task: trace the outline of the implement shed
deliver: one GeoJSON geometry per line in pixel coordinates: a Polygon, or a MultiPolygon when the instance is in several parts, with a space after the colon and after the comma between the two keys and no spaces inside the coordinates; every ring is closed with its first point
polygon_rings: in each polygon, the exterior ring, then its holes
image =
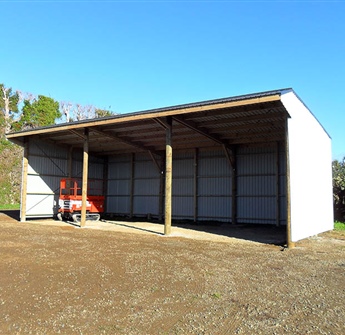
{"type": "Polygon", "coordinates": [[[181,105],[101,118],[61,124],[6,134],[9,140],[24,147],[21,211],[21,221],[31,218],[53,217],[57,211],[60,178],[79,177],[83,178],[83,208],[81,226],[85,225],[86,192],[88,179],[96,180],[102,188],[106,199],[106,213],[131,218],[138,217],[164,219],[164,234],[170,234],[172,220],[211,221],[247,224],[259,224],[286,225],[286,239],[289,246],[300,239],[333,229],[331,150],[331,139],[325,130],[291,88],[271,91],[181,105]]]}

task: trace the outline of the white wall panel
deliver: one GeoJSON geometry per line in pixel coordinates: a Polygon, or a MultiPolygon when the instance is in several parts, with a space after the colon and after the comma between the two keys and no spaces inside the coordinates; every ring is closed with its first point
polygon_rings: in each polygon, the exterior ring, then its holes
{"type": "Polygon", "coordinates": [[[56,195],[50,194],[43,194],[39,195],[37,194],[33,195],[28,194],[27,199],[27,203],[26,214],[27,218],[48,217],[52,217],[54,213],[55,209],[55,206],[57,202],[58,198],[56,195]]]}
{"type": "Polygon", "coordinates": [[[32,141],[29,142],[28,169],[27,183],[26,216],[28,218],[41,217],[52,217],[57,211],[56,203],[57,204],[59,189],[59,183],[60,179],[67,176],[68,151],[43,141],[32,141]]]}
{"type": "Polygon", "coordinates": [[[293,92],[289,91],[282,95],[281,99],[291,117],[288,120],[288,136],[290,187],[291,217],[291,240],[296,241],[319,233],[325,231],[333,229],[332,177],[332,172],[331,139],[316,119],[305,106],[296,96],[293,92]]]}
{"type": "Polygon", "coordinates": [[[27,192],[29,195],[32,194],[57,194],[59,191],[59,187],[60,177],[58,176],[48,176],[32,175],[28,175],[27,186],[27,192]]]}

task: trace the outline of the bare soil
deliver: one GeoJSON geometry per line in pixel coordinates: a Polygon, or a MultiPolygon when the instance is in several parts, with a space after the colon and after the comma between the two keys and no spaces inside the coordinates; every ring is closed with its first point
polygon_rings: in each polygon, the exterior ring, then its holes
{"type": "Polygon", "coordinates": [[[101,226],[96,229],[83,229],[65,224],[56,225],[50,222],[36,222],[20,223],[8,213],[0,213],[0,334],[340,334],[345,334],[345,312],[344,308],[345,288],[345,233],[329,232],[298,242],[295,249],[287,249],[280,245],[260,242],[252,238],[234,238],[218,230],[216,234],[192,232],[178,227],[177,234],[167,237],[138,225],[135,234],[124,224],[101,226]]]}

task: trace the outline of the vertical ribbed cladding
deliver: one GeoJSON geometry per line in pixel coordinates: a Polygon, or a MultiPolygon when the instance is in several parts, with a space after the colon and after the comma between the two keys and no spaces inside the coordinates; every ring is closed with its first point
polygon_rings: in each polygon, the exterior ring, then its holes
{"type": "Polygon", "coordinates": [[[153,161],[149,154],[145,153],[145,154],[135,154],[134,175],[134,183],[133,206],[133,215],[142,217],[159,216],[159,192],[160,172],[153,161]]]}
{"type": "Polygon", "coordinates": [[[107,212],[121,215],[128,215],[142,217],[159,215],[159,187],[160,173],[149,154],[134,154],[132,163],[132,155],[126,155],[116,156],[109,158],[108,175],[108,193],[107,212]]]}
{"type": "Polygon", "coordinates": [[[30,145],[28,161],[29,161],[27,185],[27,200],[26,217],[50,217],[56,214],[57,208],[60,179],[67,175],[68,153],[65,149],[55,146],[48,142],[34,140],[30,140],[30,145]]]}
{"type": "MultiPolygon", "coordinates": [[[[103,179],[103,170],[104,162],[103,158],[100,158],[90,155],[89,156],[88,173],[88,177],[91,179],[103,179]]],[[[81,150],[77,150],[79,151],[74,150],[72,155],[72,159],[73,163],[72,166],[72,175],[71,177],[77,178],[81,178],[82,176],[83,162],[83,153],[81,150]]]]}
{"type": "Polygon", "coordinates": [[[223,150],[219,150],[215,151],[200,151],[198,162],[198,193],[197,197],[198,201],[198,220],[213,220],[229,222],[231,218],[231,191],[232,187],[231,180],[231,166],[227,159],[223,150]]]}
{"type": "Polygon", "coordinates": [[[280,215],[280,224],[286,225],[287,220],[286,222],[287,216],[286,218],[287,208],[287,201],[286,196],[287,192],[286,187],[286,165],[287,167],[286,160],[286,148],[285,144],[281,143],[279,143],[279,185],[280,215]]]}
{"type": "MultiPolygon", "coordinates": [[[[173,157],[173,219],[184,219],[193,220],[196,211],[198,221],[207,220],[230,222],[232,213],[232,168],[223,150],[205,150],[199,149],[196,160],[194,151],[183,152],[174,152],[173,157]],[[195,177],[197,181],[197,186],[195,190],[195,177]]],[[[238,148],[237,161],[238,185],[237,189],[238,223],[253,223],[276,224],[279,208],[279,223],[284,225],[286,221],[285,188],[286,175],[285,166],[285,152],[284,145],[279,144],[279,151],[276,143],[270,145],[238,148]]],[[[130,215],[142,217],[159,215],[159,206],[160,174],[159,170],[149,154],[124,155],[109,157],[108,180],[108,212],[123,215],[130,215]]]]}
{"type": "Polygon", "coordinates": [[[277,219],[278,202],[280,208],[279,223],[285,223],[286,218],[285,201],[285,180],[286,176],[285,167],[285,158],[284,147],[279,143],[279,164],[277,164],[277,153],[276,146],[273,144],[262,147],[239,148],[237,158],[238,188],[237,188],[238,222],[249,223],[275,224],[277,219]],[[279,165],[279,171],[276,170],[279,165]],[[277,187],[279,182],[279,188],[277,187]]]}
{"type": "Polygon", "coordinates": [[[182,153],[176,152],[178,153],[173,154],[173,174],[172,197],[172,214],[174,219],[193,219],[194,213],[194,157],[193,152],[188,152],[182,153]]]}
{"type": "Polygon", "coordinates": [[[111,213],[115,213],[121,215],[130,215],[130,204],[131,182],[131,155],[122,155],[120,156],[115,156],[109,157],[108,164],[108,183],[107,188],[108,192],[107,197],[107,212],[111,213]]]}

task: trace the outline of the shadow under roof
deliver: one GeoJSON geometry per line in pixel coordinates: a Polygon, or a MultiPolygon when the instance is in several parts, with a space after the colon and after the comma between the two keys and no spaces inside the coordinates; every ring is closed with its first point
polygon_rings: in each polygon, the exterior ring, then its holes
{"type": "Polygon", "coordinates": [[[245,144],[253,144],[285,141],[285,130],[288,113],[280,99],[282,92],[292,91],[290,88],[271,91],[180,105],[106,117],[86,120],[43,127],[7,134],[9,140],[20,145],[24,145],[26,139],[35,138],[52,142],[57,145],[78,148],[82,149],[85,138],[85,132],[87,128],[89,135],[89,152],[98,155],[111,155],[132,152],[140,152],[149,150],[153,153],[159,153],[165,150],[165,126],[171,119],[173,148],[184,150],[195,148],[210,148],[222,145],[229,147],[245,144]]]}

